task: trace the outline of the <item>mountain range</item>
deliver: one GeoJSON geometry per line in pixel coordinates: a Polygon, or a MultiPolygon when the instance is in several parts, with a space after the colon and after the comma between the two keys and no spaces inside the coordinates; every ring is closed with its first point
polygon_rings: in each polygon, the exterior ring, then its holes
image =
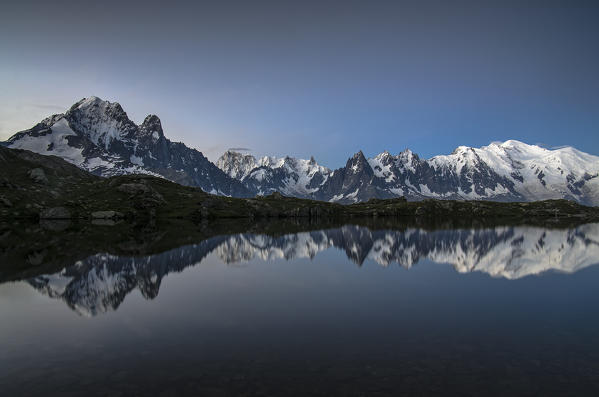
{"type": "Polygon", "coordinates": [[[365,227],[350,225],[337,228],[273,236],[247,233],[211,237],[199,243],[180,247],[149,256],[121,256],[101,253],[90,256],[56,273],[37,276],[26,281],[44,295],[64,301],[70,308],[82,315],[91,316],[117,309],[129,293],[137,288],[146,299],[154,299],[158,294],[162,279],[170,273],[178,272],[200,263],[209,255],[213,254],[225,264],[246,262],[256,258],[263,260],[313,258],[320,252],[333,248],[341,250],[353,262],[361,266],[369,260],[386,267],[393,263],[409,269],[424,259],[439,263],[450,263],[458,273],[482,272],[494,277],[517,279],[550,271],[572,273],[597,263],[599,256],[599,224],[586,224],[572,229],[552,229],[525,226],[476,229],[430,230],[411,228],[403,230],[372,230],[365,227]]]}
{"type": "Polygon", "coordinates": [[[217,166],[230,176],[239,180],[249,189],[258,194],[268,194],[276,191],[288,195],[347,204],[375,198],[391,198],[403,196],[411,200],[421,200],[427,198],[508,201],[532,201],[559,198],[571,199],[585,205],[599,205],[599,157],[587,154],[570,147],[551,150],[513,140],[478,148],[460,146],[451,155],[441,155],[428,159],[421,159],[418,155],[407,149],[396,155],[384,152],[372,158],[366,158],[361,151],[353,155],[342,168],[332,171],[316,163],[314,159],[302,160],[288,157],[282,158],[264,157],[257,160],[251,155],[228,151],[217,161],[217,166]]]}
{"type": "Polygon", "coordinates": [[[200,151],[166,139],[158,116],[148,115],[139,126],[132,122],[119,104],[91,97],[75,103],[67,112],[48,117],[30,129],[16,133],[3,144],[11,148],[25,149],[38,153],[58,156],[96,175],[107,176],[136,173],[152,174],[186,185],[197,186],[209,193],[237,197],[250,197],[278,192],[284,195],[346,204],[377,198],[391,198],[403,196],[411,200],[421,200],[425,198],[509,201],[531,201],[558,198],[570,199],[586,205],[599,205],[599,157],[568,147],[551,150],[513,140],[477,148],[459,146],[452,154],[423,159],[408,149],[394,156],[386,151],[368,159],[361,151],[352,156],[343,167],[333,170],[318,164],[314,159],[299,159],[291,157],[264,157],[260,158],[230,150],[224,153],[214,165],[200,151]]]}

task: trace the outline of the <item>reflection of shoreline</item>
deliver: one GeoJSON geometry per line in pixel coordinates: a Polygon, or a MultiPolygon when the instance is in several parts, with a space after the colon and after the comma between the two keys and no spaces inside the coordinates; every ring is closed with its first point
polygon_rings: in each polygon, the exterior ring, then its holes
{"type": "Polygon", "coordinates": [[[127,294],[137,287],[147,300],[157,296],[162,278],[172,272],[177,272],[199,263],[213,251],[225,264],[238,263],[258,258],[263,260],[313,258],[320,252],[330,248],[336,248],[344,251],[349,260],[361,266],[368,259],[387,267],[394,262],[408,269],[423,259],[450,264],[460,273],[480,271],[495,277],[515,279],[552,270],[567,273],[571,273],[599,262],[599,224],[588,224],[571,229],[548,229],[536,227],[500,227],[484,229],[464,229],[427,231],[422,229],[390,230],[372,230],[359,226],[344,226],[340,228],[291,234],[275,237],[258,234],[238,234],[209,238],[198,244],[188,245],[150,256],[135,257],[97,254],[80,261],[58,273],[31,278],[27,281],[41,292],[55,298],[64,300],[73,310],[85,315],[93,315],[110,310],[116,310],[127,294]]]}

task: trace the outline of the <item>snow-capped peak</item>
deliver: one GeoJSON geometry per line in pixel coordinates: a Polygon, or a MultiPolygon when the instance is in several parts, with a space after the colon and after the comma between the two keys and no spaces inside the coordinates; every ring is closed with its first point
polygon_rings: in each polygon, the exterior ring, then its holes
{"type": "Polygon", "coordinates": [[[158,116],[152,114],[145,117],[143,122],[140,126],[140,134],[147,136],[151,136],[151,139],[155,142],[164,136],[161,122],[158,116]]]}
{"type": "Polygon", "coordinates": [[[393,158],[393,157],[390,152],[389,152],[386,150],[374,157],[377,161],[386,162],[393,158]]]}
{"type": "Polygon", "coordinates": [[[136,131],[137,127],[128,117],[126,113],[122,108],[119,103],[106,101],[94,96],[79,101],[68,110],[65,115],[73,129],[86,136],[96,145],[101,146],[108,150],[113,141],[120,141],[136,131]]]}
{"type": "Polygon", "coordinates": [[[84,98],[76,103],[74,107],[81,109],[88,108],[92,106],[97,106],[103,104],[110,104],[110,102],[102,100],[102,99],[96,96],[89,96],[91,97],[84,98]]]}
{"type": "Polygon", "coordinates": [[[368,162],[362,151],[360,150],[351,157],[348,161],[346,167],[346,172],[358,173],[365,169],[368,162]]]}
{"type": "Polygon", "coordinates": [[[254,156],[247,154],[243,154],[233,150],[227,150],[216,162],[217,167],[219,168],[231,177],[242,181],[253,169],[257,167],[257,163],[254,156]]]}

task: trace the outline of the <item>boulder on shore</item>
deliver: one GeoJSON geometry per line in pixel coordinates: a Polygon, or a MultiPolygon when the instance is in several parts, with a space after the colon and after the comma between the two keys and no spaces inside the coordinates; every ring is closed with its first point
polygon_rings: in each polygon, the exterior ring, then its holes
{"type": "Polygon", "coordinates": [[[34,182],[42,184],[48,184],[48,180],[44,171],[42,168],[33,168],[35,169],[31,169],[28,173],[28,175],[34,182]]]}

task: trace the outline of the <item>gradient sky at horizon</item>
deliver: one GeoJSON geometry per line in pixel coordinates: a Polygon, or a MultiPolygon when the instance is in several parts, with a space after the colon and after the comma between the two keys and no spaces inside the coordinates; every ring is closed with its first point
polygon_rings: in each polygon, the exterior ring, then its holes
{"type": "Polygon", "coordinates": [[[161,118],[167,137],[203,151],[213,162],[228,147],[246,147],[257,155],[314,156],[319,163],[336,169],[361,148],[368,157],[387,150],[395,154],[408,147],[423,157],[449,153],[458,145],[479,146],[512,138],[549,147],[568,145],[599,156],[599,1],[502,1],[284,2],[196,2],[112,1],[92,2],[23,0],[0,6],[0,141],[53,113],[63,112],[79,99],[92,95],[119,102],[136,123],[152,112],[161,118]]]}

